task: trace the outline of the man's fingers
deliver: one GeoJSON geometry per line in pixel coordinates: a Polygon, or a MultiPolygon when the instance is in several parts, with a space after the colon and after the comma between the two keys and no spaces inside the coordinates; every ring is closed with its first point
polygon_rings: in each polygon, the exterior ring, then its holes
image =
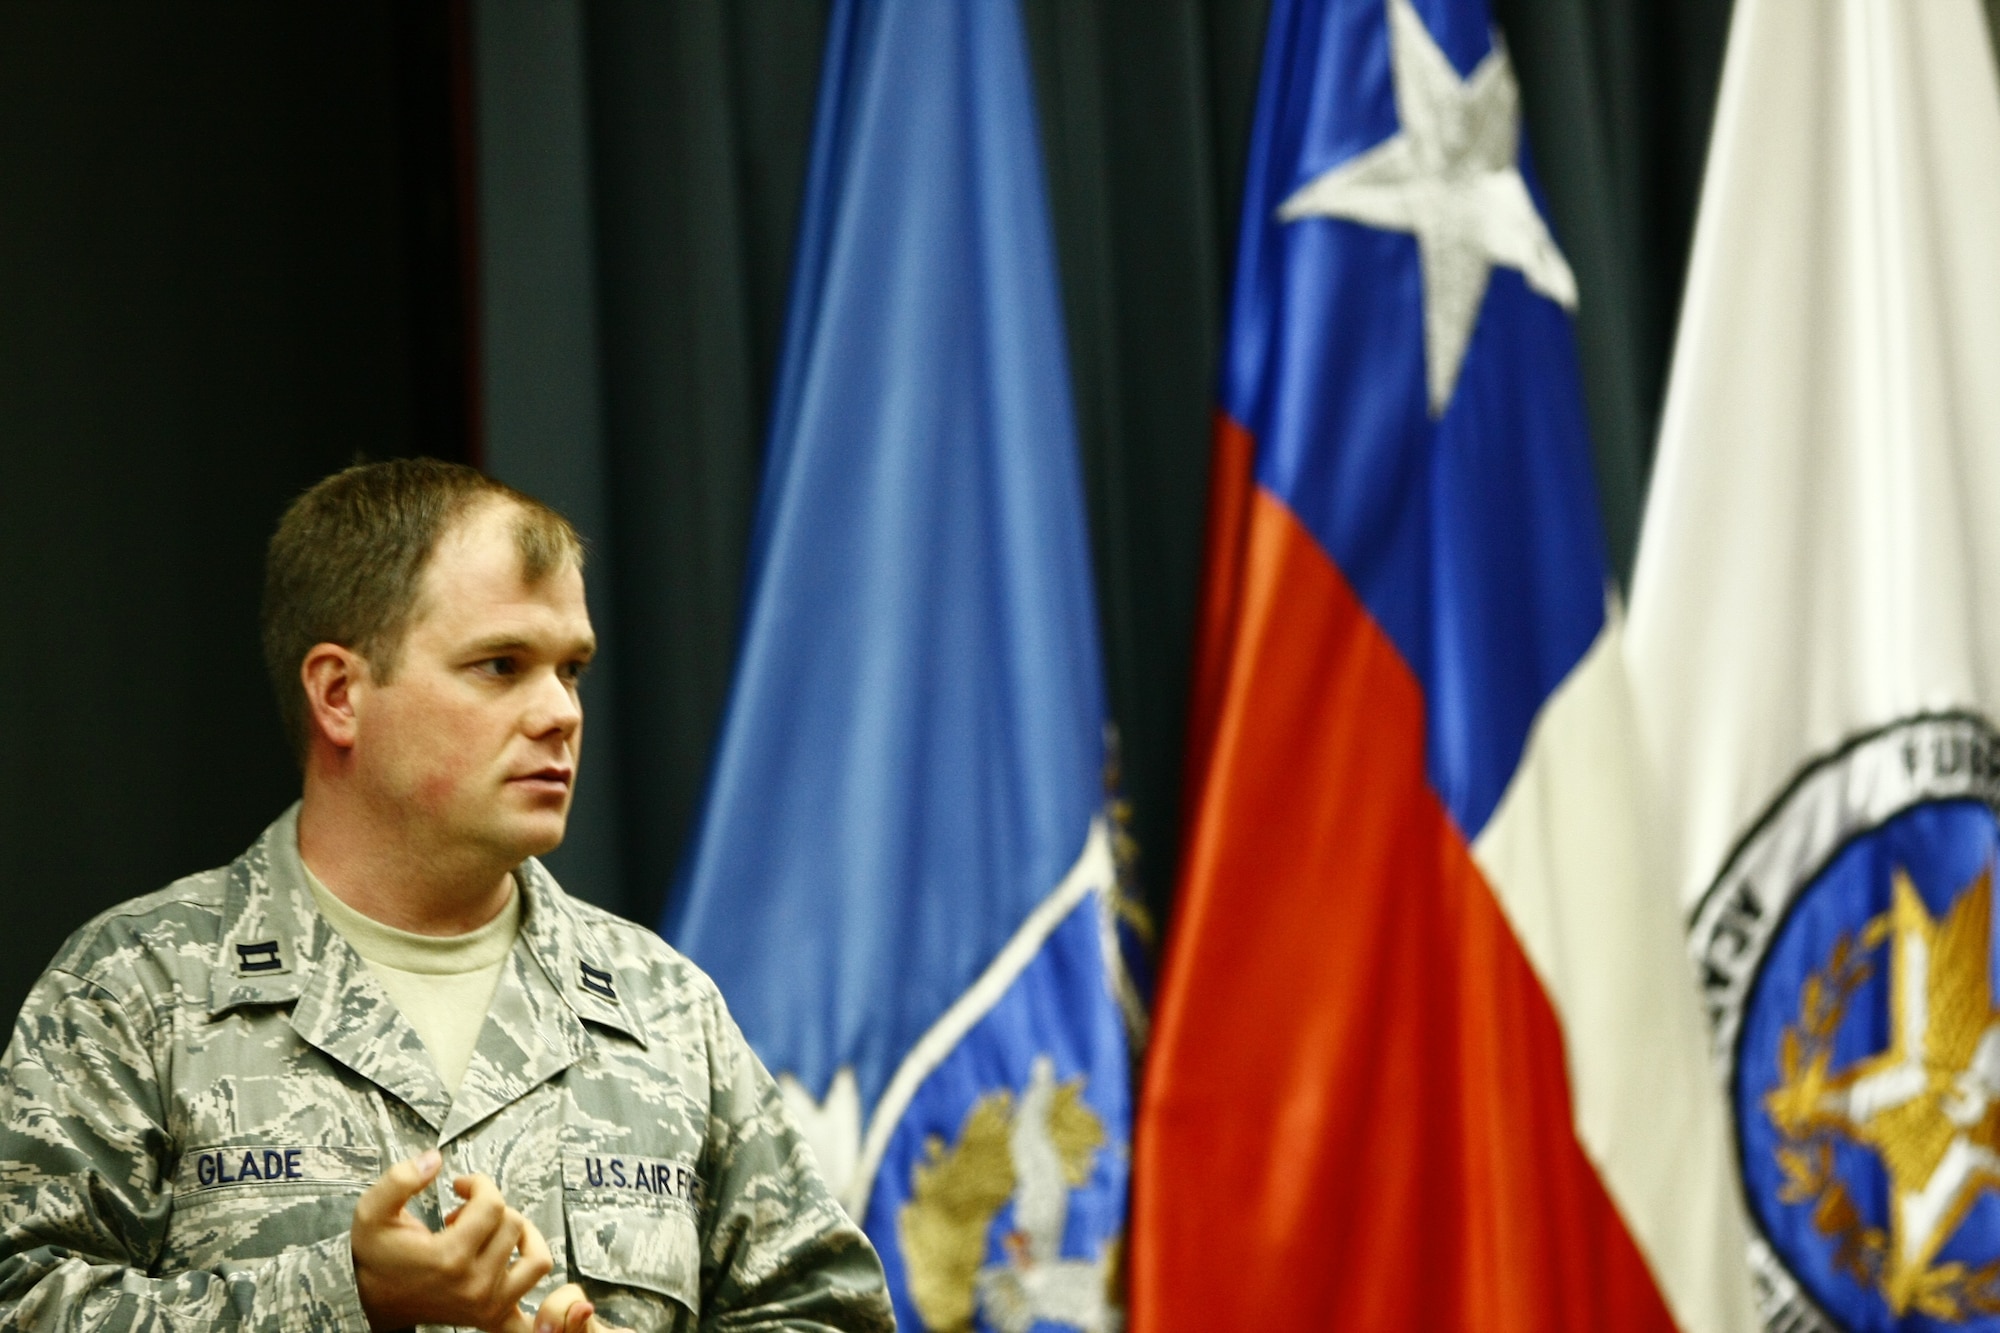
{"type": "Polygon", "coordinates": [[[501,1221],[486,1244],[471,1261],[472,1269],[491,1285],[488,1295],[482,1297],[494,1309],[507,1311],[509,1323],[521,1299],[548,1275],[553,1266],[551,1253],[539,1230],[518,1210],[507,1208],[501,1221]]]}
{"type": "Polygon", "coordinates": [[[453,1183],[454,1191],[466,1199],[466,1203],[450,1215],[443,1232],[446,1254],[454,1261],[469,1261],[484,1250],[504,1221],[508,1210],[504,1198],[492,1180],[484,1174],[458,1177],[453,1183]]]}
{"type": "Polygon", "coordinates": [[[466,1201],[467,1208],[483,1200],[499,1200],[504,1207],[504,1199],[497,1185],[491,1177],[482,1173],[474,1173],[455,1177],[452,1184],[453,1191],[466,1201]]]}
{"type": "Polygon", "coordinates": [[[518,1311],[520,1301],[549,1274],[553,1265],[538,1233],[533,1238],[533,1244],[540,1247],[538,1260],[531,1252],[530,1238],[523,1236],[522,1253],[504,1273],[499,1299],[509,1311],[518,1311]]]}
{"type": "MultiPolygon", "coordinates": [[[[355,1211],[354,1248],[356,1278],[371,1322],[386,1327],[432,1322],[468,1324],[495,1333],[535,1333],[535,1322],[520,1312],[520,1301],[551,1274],[554,1259],[545,1238],[526,1216],[509,1206],[492,1178],[475,1174],[455,1178],[452,1190],[465,1201],[448,1216],[441,1232],[433,1234],[404,1210],[409,1201],[439,1176],[441,1155],[435,1150],[394,1166],[364,1191],[355,1211]],[[419,1228],[422,1244],[395,1238],[396,1231],[419,1228]],[[453,1316],[445,1321],[426,1317],[440,1311],[453,1316]]],[[[593,1313],[587,1300],[578,1309],[573,1299],[558,1307],[565,1317],[552,1323],[556,1333],[580,1333],[593,1313]]]]}
{"type": "Polygon", "coordinates": [[[533,1325],[534,1333],[575,1333],[588,1326],[593,1310],[582,1288],[573,1282],[557,1288],[546,1297],[536,1313],[533,1325]]]}
{"type": "MultiPolygon", "coordinates": [[[[558,1288],[545,1299],[533,1322],[532,1333],[631,1333],[633,1331],[610,1325],[595,1317],[594,1307],[580,1286],[570,1283],[558,1288]]],[[[506,1333],[517,1333],[511,1327],[506,1333]]]]}
{"type": "Polygon", "coordinates": [[[523,1216],[521,1237],[519,1243],[519,1258],[515,1261],[513,1275],[533,1274],[512,1298],[517,1301],[553,1270],[552,1254],[543,1235],[530,1219],[523,1216]]]}
{"type": "Polygon", "coordinates": [[[416,1157],[393,1165],[361,1194],[355,1205],[355,1219],[365,1224],[386,1225],[393,1222],[411,1199],[434,1179],[441,1164],[441,1154],[434,1148],[416,1157]]]}
{"type": "Polygon", "coordinates": [[[472,1261],[480,1272],[493,1274],[496,1288],[504,1287],[511,1272],[510,1263],[521,1238],[525,1220],[519,1212],[511,1208],[505,1208],[499,1222],[472,1261]]]}
{"type": "Polygon", "coordinates": [[[633,1333],[633,1330],[610,1325],[595,1317],[593,1308],[586,1302],[577,1307],[572,1307],[569,1320],[562,1333],[633,1333]]]}

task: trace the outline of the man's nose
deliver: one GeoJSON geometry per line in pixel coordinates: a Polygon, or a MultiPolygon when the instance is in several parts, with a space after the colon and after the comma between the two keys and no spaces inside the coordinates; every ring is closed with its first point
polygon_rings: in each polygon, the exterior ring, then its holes
{"type": "Polygon", "coordinates": [[[552,671],[544,675],[534,691],[529,714],[524,720],[528,734],[539,736],[554,732],[573,733],[580,725],[583,716],[580,696],[573,684],[564,680],[559,673],[552,671]]]}

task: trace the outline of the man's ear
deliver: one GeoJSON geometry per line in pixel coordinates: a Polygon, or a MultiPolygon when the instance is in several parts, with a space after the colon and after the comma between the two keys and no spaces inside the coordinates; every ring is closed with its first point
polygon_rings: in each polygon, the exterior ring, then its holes
{"type": "Polygon", "coordinates": [[[302,660],[300,671],[312,733],[341,750],[352,748],[357,736],[357,692],[365,691],[368,680],[368,664],[361,655],[341,645],[323,642],[310,649],[302,660]]]}

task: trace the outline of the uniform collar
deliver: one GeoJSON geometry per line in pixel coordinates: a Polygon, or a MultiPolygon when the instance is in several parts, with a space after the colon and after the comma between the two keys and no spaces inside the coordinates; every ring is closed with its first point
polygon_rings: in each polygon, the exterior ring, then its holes
{"type": "Polygon", "coordinates": [[[401,1100],[432,1128],[442,1127],[454,1104],[421,1040],[356,952],[317,911],[297,849],[297,804],[293,805],[229,868],[220,946],[211,981],[211,1019],[238,1007],[291,1005],[289,1021],[302,1040],[401,1100]]]}
{"type": "MultiPolygon", "coordinates": [[[[298,804],[294,802],[228,870],[222,941],[211,980],[211,1018],[239,1006],[297,1002],[323,960],[344,964],[351,950],[320,914],[311,896],[297,844],[298,804]]],[[[522,895],[521,938],[555,992],[579,1019],[619,1032],[645,1047],[644,1025],[633,1018],[631,981],[620,971],[600,925],[588,919],[539,862],[531,857],[515,872],[522,895]]]]}
{"type": "Polygon", "coordinates": [[[221,942],[212,976],[210,1012],[212,1019],[237,1006],[287,1003],[299,999],[305,976],[337,937],[313,905],[297,849],[297,803],[293,804],[228,868],[221,942]]]}
{"type": "Polygon", "coordinates": [[[530,859],[515,872],[523,903],[520,931],[495,993],[468,1067],[440,1130],[441,1143],[464,1133],[580,1059],[589,1045],[585,1023],[611,1029],[645,1045],[642,1026],[629,1018],[623,977],[613,968],[596,931],[542,866],[530,859]]]}
{"type": "Polygon", "coordinates": [[[634,1019],[632,981],[617,967],[618,952],[611,948],[602,925],[588,918],[539,861],[529,857],[516,873],[523,897],[521,938],[572,1011],[583,1020],[619,1032],[644,1047],[648,1045],[643,1024],[634,1019]]]}
{"type": "Polygon", "coordinates": [[[598,927],[580,912],[545,869],[531,859],[516,873],[523,900],[520,936],[502,975],[467,1071],[455,1097],[445,1090],[426,1049],[358,955],[322,916],[314,903],[297,846],[297,804],[293,805],[229,868],[221,944],[211,981],[211,1018],[241,1006],[291,1004],[290,1024],[303,1040],[397,1097],[449,1141],[577,1061],[588,1044],[584,1023],[612,1029],[645,1046],[644,1027],[629,1015],[630,992],[598,927]]]}

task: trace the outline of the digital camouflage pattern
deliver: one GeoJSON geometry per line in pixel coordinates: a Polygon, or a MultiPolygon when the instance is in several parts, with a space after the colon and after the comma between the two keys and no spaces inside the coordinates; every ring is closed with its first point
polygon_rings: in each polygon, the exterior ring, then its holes
{"type": "Polygon", "coordinates": [[[410,1204],[433,1228],[457,1202],[450,1179],[482,1172],[547,1236],[556,1268],[525,1308],[566,1279],[580,1282],[607,1321],[637,1329],[893,1329],[879,1264],[867,1241],[831,1198],[766,1074],[707,977],[648,931],[567,897],[532,859],[522,869],[523,923],[457,1098],[448,1094],[421,1042],[357,955],[314,909],[296,852],[296,807],[230,866],[186,879],[99,916],[69,941],[28,998],[0,1067],[0,1326],[45,1329],[365,1329],[347,1237],[357,1195],[388,1166],[437,1145],[445,1161],[436,1183],[410,1204]]]}

